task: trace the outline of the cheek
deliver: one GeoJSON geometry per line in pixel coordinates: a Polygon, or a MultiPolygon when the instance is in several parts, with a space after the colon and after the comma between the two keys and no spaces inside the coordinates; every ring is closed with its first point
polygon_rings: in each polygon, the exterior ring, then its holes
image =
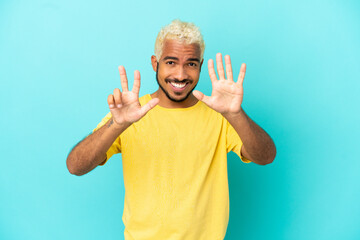
{"type": "Polygon", "coordinates": [[[197,81],[198,80],[200,76],[200,72],[198,71],[194,71],[191,75],[194,81],[195,79],[197,81]]]}
{"type": "MultiPolygon", "coordinates": [[[[173,70],[172,72],[170,68],[170,70],[168,69],[163,69],[161,72],[161,78],[165,80],[167,78],[172,78],[173,76],[173,70]]],[[[159,73],[160,75],[160,72],[159,73]]]]}
{"type": "Polygon", "coordinates": [[[158,78],[161,79],[165,79],[166,75],[164,70],[163,69],[159,69],[158,74],[158,78]]]}

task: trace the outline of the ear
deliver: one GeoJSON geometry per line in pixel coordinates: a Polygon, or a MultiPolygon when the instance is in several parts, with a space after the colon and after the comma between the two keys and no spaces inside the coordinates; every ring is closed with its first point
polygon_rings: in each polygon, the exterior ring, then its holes
{"type": "Polygon", "coordinates": [[[201,68],[204,60],[203,58],[200,64],[200,71],[198,72],[201,72],[201,68]]]}
{"type": "Polygon", "coordinates": [[[157,59],[155,55],[152,55],[151,58],[151,63],[154,71],[156,72],[157,70],[157,59]]]}

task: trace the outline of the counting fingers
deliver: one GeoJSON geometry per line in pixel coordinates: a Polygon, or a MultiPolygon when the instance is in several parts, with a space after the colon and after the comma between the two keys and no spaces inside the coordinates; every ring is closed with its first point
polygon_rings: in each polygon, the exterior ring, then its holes
{"type": "Polygon", "coordinates": [[[113,94],[115,102],[115,106],[119,108],[122,106],[121,93],[119,88],[115,88],[113,94]]]}
{"type": "Polygon", "coordinates": [[[225,74],[223,64],[222,58],[222,54],[220,53],[219,52],[216,56],[216,61],[217,69],[219,77],[219,80],[222,80],[220,79],[224,80],[225,78],[225,74]]]}
{"type": "Polygon", "coordinates": [[[244,62],[241,66],[240,71],[238,78],[238,79],[237,83],[241,85],[243,84],[244,76],[245,78],[246,69],[246,65],[244,62]]]}
{"type": "Polygon", "coordinates": [[[115,103],[114,98],[112,94],[111,93],[108,97],[107,101],[110,109],[116,108],[115,107],[115,103]]]}
{"type": "Polygon", "coordinates": [[[139,94],[140,86],[140,73],[137,69],[134,73],[134,82],[132,92],[137,93],[135,94],[139,94]]]}
{"type": "Polygon", "coordinates": [[[123,92],[128,91],[128,82],[125,69],[124,66],[120,66],[118,67],[119,69],[120,77],[121,81],[121,85],[123,92]]]}
{"type": "Polygon", "coordinates": [[[213,84],[216,80],[217,82],[217,78],[214,67],[214,63],[212,59],[209,59],[208,64],[208,70],[210,78],[213,84]]]}
{"type": "Polygon", "coordinates": [[[231,64],[231,60],[229,55],[225,55],[225,61],[226,71],[227,79],[229,80],[233,80],[232,68],[231,64]]]}

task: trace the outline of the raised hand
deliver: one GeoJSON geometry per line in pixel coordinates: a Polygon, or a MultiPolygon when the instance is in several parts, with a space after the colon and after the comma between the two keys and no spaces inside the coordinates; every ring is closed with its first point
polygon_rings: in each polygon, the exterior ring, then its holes
{"type": "Polygon", "coordinates": [[[107,100],[108,102],[109,108],[113,117],[114,122],[120,125],[123,124],[131,124],[137,121],[143,117],[146,113],[158,104],[159,100],[157,97],[153,99],[143,106],[141,106],[139,101],[140,79],[140,72],[136,70],[134,73],[134,83],[133,87],[131,91],[128,90],[128,82],[125,69],[123,66],[118,66],[119,70],[121,82],[121,86],[123,91],[122,93],[119,88],[114,89],[114,93],[109,95],[107,100]]]}
{"type": "Polygon", "coordinates": [[[197,90],[193,91],[193,94],[197,99],[202,101],[209,106],[209,107],[222,114],[236,114],[240,113],[241,109],[241,105],[243,100],[243,82],[245,75],[246,69],[246,65],[244,62],[241,67],[237,82],[234,82],[233,78],[233,74],[231,64],[230,56],[228,55],[225,56],[225,61],[227,80],[225,76],[221,52],[216,55],[217,72],[218,70],[219,80],[217,78],[214,67],[214,63],[211,58],[208,62],[208,68],[210,77],[212,84],[212,91],[211,96],[207,96],[197,90]]]}

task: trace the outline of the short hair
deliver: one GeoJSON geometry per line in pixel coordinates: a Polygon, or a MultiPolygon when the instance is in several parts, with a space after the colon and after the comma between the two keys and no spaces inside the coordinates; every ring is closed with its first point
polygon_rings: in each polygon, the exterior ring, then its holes
{"type": "Polygon", "coordinates": [[[163,47],[165,39],[171,39],[178,40],[187,44],[192,44],[194,43],[200,45],[200,62],[203,58],[205,48],[205,44],[201,33],[199,28],[194,24],[190,22],[184,22],[178,19],[175,19],[169,24],[163,27],[158,34],[155,43],[155,49],[154,49],[157,60],[159,61],[162,55],[163,47]]]}

